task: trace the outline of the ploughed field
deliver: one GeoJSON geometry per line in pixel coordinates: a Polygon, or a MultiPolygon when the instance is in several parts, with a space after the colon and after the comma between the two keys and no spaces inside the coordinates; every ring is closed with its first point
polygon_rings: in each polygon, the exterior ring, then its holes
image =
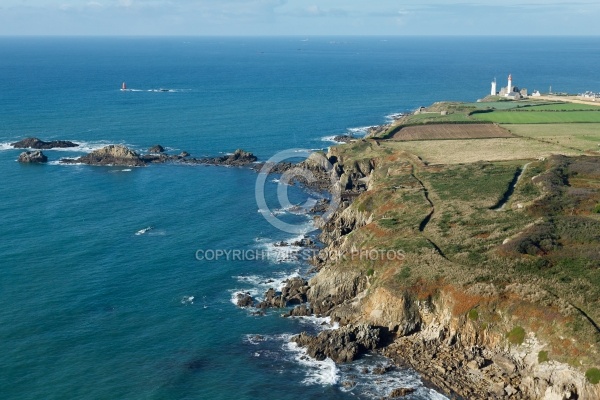
{"type": "Polygon", "coordinates": [[[408,126],[401,128],[398,132],[393,135],[392,140],[401,141],[426,140],[470,139],[505,138],[514,137],[511,133],[502,127],[492,124],[429,124],[418,126],[408,126]]]}

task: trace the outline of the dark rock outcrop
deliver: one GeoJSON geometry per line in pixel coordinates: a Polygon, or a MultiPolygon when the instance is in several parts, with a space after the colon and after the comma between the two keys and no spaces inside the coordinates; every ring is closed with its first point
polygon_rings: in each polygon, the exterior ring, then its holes
{"type": "Polygon", "coordinates": [[[148,163],[156,163],[160,164],[168,162],[177,159],[177,157],[159,153],[156,154],[148,154],[140,156],[140,158],[143,162],[148,163]]]}
{"type": "Polygon", "coordinates": [[[283,308],[294,305],[299,305],[307,302],[307,293],[309,288],[307,280],[297,277],[287,280],[281,292],[277,292],[275,289],[271,288],[265,293],[265,298],[257,307],[262,309],[269,308],[283,308]]]}
{"type": "Polygon", "coordinates": [[[416,390],[412,388],[395,388],[397,389],[393,389],[388,397],[390,399],[398,398],[406,396],[413,393],[416,390]]]}
{"type": "Polygon", "coordinates": [[[313,314],[312,309],[305,304],[304,304],[297,306],[287,314],[283,316],[287,317],[304,317],[309,316],[313,314]]]}
{"type": "Polygon", "coordinates": [[[301,239],[293,242],[292,241],[292,246],[303,247],[307,247],[312,248],[316,246],[316,244],[314,240],[312,238],[308,237],[305,237],[301,239]]]}
{"type": "Polygon", "coordinates": [[[31,138],[27,138],[17,142],[10,144],[15,148],[21,148],[44,149],[63,148],[67,148],[78,147],[79,145],[75,143],[68,141],[60,140],[47,142],[33,137],[31,138]]]}
{"type": "Polygon", "coordinates": [[[24,163],[46,163],[48,160],[47,156],[43,154],[44,153],[38,150],[37,150],[35,151],[28,151],[21,153],[18,159],[19,162],[24,163]]]}
{"type": "Polygon", "coordinates": [[[188,162],[203,164],[215,165],[236,166],[245,166],[253,163],[258,159],[255,155],[250,152],[247,152],[241,149],[237,149],[233,154],[226,155],[218,157],[198,159],[186,160],[188,162]]]}
{"type": "Polygon", "coordinates": [[[367,351],[376,349],[380,341],[380,330],[366,325],[353,326],[348,325],[338,329],[321,331],[316,337],[304,332],[290,339],[300,346],[306,347],[308,355],[317,360],[323,360],[328,357],[337,363],[344,363],[352,361],[367,351]]]}
{"type": "Polygon", "coordinates": [[[138,154],[124,146],[118,145],[110,145],[92,152],[85,156],[75,159],[64,159],[60,161],[63,163],[81,163],[91,165],[104,166],[108,165],[121,166],[145,166],[146,163],[138,154]]]}
{"type": "Polygon", "coordinates": [[[148,150],[149,153],[161,153],[165,152],[165,151],[164,147],[159,144],[155,145],[150,148],[148,150]]]}
{"type": "Polygon", "coordinates": [[[247,293],[238,293],[236,297],[237,301],[237,305],[240,307],[253,307],[254,305],[254,300],[249,292],[245,292],[247,293]]]}

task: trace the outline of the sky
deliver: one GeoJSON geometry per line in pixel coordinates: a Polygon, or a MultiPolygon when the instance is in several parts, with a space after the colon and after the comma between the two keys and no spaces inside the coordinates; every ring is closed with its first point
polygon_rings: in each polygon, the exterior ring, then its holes
{"type": "Polygon", "coordinates": [[[472,2],[457,0],[261,0],[0,0],[0,35],[158,35],[223,36],[266,35],[270,36],[297,35],[303,36],[316,35],[520,35],[600,35],[600,0],[561,1],[557,0],[476,0],[472,2]]]}

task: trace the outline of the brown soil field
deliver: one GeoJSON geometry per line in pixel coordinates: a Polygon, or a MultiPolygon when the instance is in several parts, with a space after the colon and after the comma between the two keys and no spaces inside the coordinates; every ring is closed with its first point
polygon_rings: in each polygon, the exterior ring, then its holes
{"type": "Polygon", "coordinates": [[[428,124],[421,126],[412,126],[404,127],[392,137],[392,140],[401,141],[428,140],[476,139],[501,138],[507,138],[514,137],[509,131],[495,124],[428,124]]]}

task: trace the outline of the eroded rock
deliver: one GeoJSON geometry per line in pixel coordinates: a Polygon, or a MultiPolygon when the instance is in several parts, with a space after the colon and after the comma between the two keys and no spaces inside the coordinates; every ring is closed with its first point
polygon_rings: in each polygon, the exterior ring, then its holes
{"type": "Polygon", "coordinates": [[[18,162],[23,163],[46,163],[48,160],[47,156],[43,154],[44,153],[38,150],[37,150],[35,151],[28,151],[21,153],[18,159],[18,162]]]}
{"type": "Polygon", "coordinates": [[[89,165],[106,166],[104,165],[125,166],[145,166],[146,162],[135,152],[124,146],[120,145],[110,145],[94,151],[84,156],[74,159],[64,159],[60,162],[67,163],[80,163],[89,165]]]}
{"type": "Polygon", "coordinates": [[[376,349],[380,341],[380,330],[366,325],[352,326],[348,325],[339,329],[321,331],[317,336],[312,336],[305,332],[293,337],[291,340],[300,346],[306,347],[308,355],[317,360],[323,360],[328,357],[337,363],[344,363],[352,361],[367,351],[376,349]]]}

